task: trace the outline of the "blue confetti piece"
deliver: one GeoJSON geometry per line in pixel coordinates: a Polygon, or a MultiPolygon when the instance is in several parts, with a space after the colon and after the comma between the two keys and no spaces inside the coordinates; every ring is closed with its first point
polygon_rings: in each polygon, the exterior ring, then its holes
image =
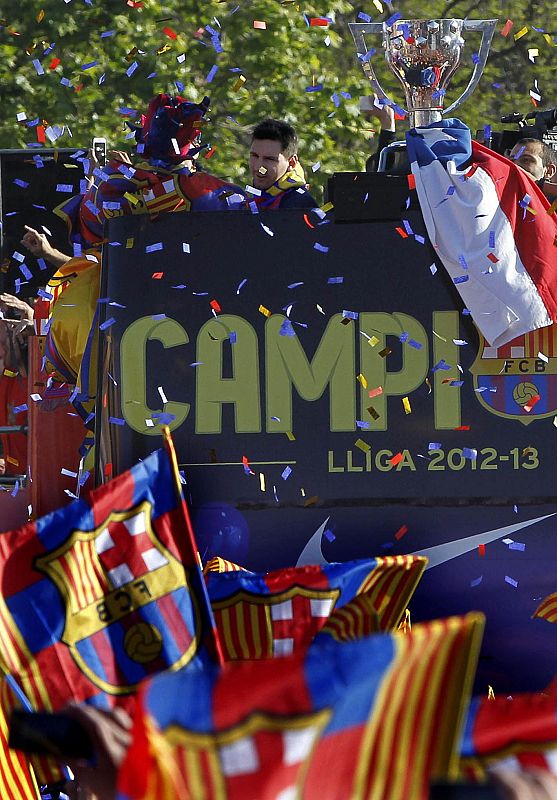
{"type": "Polygon", "coordinates": [[[78,479],[78,483],[79,487],[83,487],[89,478],[91,474],[91,472],[87,470],[80,475],[78,479]]]}
{"type": "Polygon", "coordinates": [[[292,469],[288,466],[286,466],[281,475],[281,476],[283,480],[287,480],[290,475],[291,475],[292,471],[292,469]]]}
{"type": "Polygon", "coordinates": [[[109,31],[106,31],[101,33],[100,36],[101,39],[110,37],[114,35],[115,33],[114,29],[109,31]]]}
{"type": "Polygon", "coordinates": [[[409,236],[413,236],[415,234],[414,233],[408,220],[404,219],[402,220],[404,228],[406,232],[409,236]]]}
{"type": "Polygon", "coordinates": [[[158,314],[152,315],[152,319],[155,321],[160,321],[166,319],[166,315],[165,313],[162,313],[158,314]]]}
{"type": "Polygon", "coordinates": [[[291,284],[286,288],[291,289],[296,288],[300,286],[304,285],[304,282],[296,282],[291,284]]]}
{"type": "Polygon", "coordinates": [[[414,239],[415,237],[415,241],[423,245],[425,244],[425,237],[421,236],[422,235],[415,234],[414,239]]]}
{"type": "Polygon", "coordinates": [[[389,27],[391,26],[402,17],[400,12],[396,12],[385,22],[386,26],[389,27]]]}
{"type": "Polygon", "coordinates": [[[441,450],[442,448],[442,444],[438,442],[430,442],[428,445],[428,451],[437,450],[441,450]]]}
{"type": "Polygon", "coordinates": [[[23,263],[25,260],[25,255],[22,254],[17,251],[13,251],[12,258],[19,263],[23,263]]]}
{"type": "Polygon", "coordinates": [[[13,180],[13,183],[21,188],[27,188],[29,185],[29,183],[21,179],[17,178],[13,180]]]}
{"type": "Polygon", "coordinates": [[[377,52],[375,48],[371,47],[366,53],[362,54],[358,54],[358,59],[362,62],[368,62],[375,54],[377,52]]]}
{"type": "Polygon", "coordinates": [[[214,65],[210,70],[208,74],[207,73],[206,82],[210,84],[213,80],[219,68],[218,65],[214,65]]]}
{"type": "Polygon", "coordinates": [[[231,344],[235,344],[237,341],[237,333],[233,331],[232,330],[229,334],[229,340],[231,344]]]}
{"type": "Polygon", "coordinates": [[[64,77],[60,80],[60,84],[66,87],[72,87],[70,80],[64,77]]]}
{"type": "Polygon", "coordinates": [[[14,487],[10,494],[13,497],[17,496],[20,486],[19,480],[16,480],[15,486],[14,487]]]}
{"type": "Polygon", "coordinates": [[[176,419],[176,415],[166,412],[162,412],[160,413],[152,414],[152,417],[158,419],[159,424],[164,425],[168,425],[176,419]]]}
{"type": "Polygon", "coordinates": [[[85,71],[94,67],[98,65],[99,61],[94,61],[83,65],[81,66],[82,71],[85,71]]]}
{"type": "Polygon", "coordinates": [[[17,406],[12,409],[13,414],[16,415],[21,412],[26,411],[28,411],[28,406],[27,404],[24,404],[17,406]]]}
{"type": "Polygon", "coordinates": [[[367,421],[356,420],[356,424],[357,428],[365,429],[369,429],[371,424],[367,421]]]}
{"type": "Polygon", "coordinates": [[[31,280],[32,276],[32,272],[29,269],[25,264],[21,264],[20,263],[19,268],[23,275],[27,280],[31,280]]]}
{"type": "Polygon", "coordinates": [[[479,64],[480,60],[479,54],[477,53],[473,53],[471,57],[473,63],[475,64],[479,64]]]}
{"type": "Polygon", "coordinates": [[[464,269],[468,269],[468,265],[464,255],[462,255],[462,254],[458,256],[458,261],[463,268],[464,269]]]}
{"type": "Polygon", "coordinates": [[[340,277],[332,277],[328,278],[327,283],[330,284],[342,284],[344,280],[344,278],[339,276],[340,277]]]}
{"type": "Polygon", "coordinates": [[[474,579],[470,582],[470,586],[473,587],[480,585],[483,579],[483,576],[477,577],[479,578],[474,579]]]}
{"type": "Polygon", "coordinates": [[[370,22],[372,21],[372,17],[369,15],[363,12],[359,12],[357,18],[369,23],[370,22]]]}
{"type": "Polygon", "coordinates": [[[466,447],[462,449],[462,453],[465,459],[472,460],[470,461],[475,461],[477,458],[477,449],[467,448],[466,447]]]}
{"type": "Polygon", "coordinates": [[[349,318],[347,319],[357,320],[359,316],[359,312],[356,312],[348,310],[343,310],[342,315],[343,318],[349,318]]]}
{"type": "Polygon", "coordinates": [[[40,76],[45,74],[42,65],[38,59],[34,59],[32,62],[38,75],[40,76]]]}
{"type": "Polygon", "coordinates": [[[163,242],[159,242],[154,244],[146,246],[145,249],[145,253],[150,253],[162,250],[163,248],[163,242]]]}
{"type": "Polygon", "coordinates": [[[443,370],[447,371],[451,369],[451,365],[450,365],[443,359],[441,359],[437,364],[432,367],[431,372],[435,372],[439,370],[443,370]]]}
{"type": "Polygon", "coordinates": [[[418,350],[422,349],[423,345],[415,340],[411,339],[408,340],[408,345],[418,350]]]}
{"type": "Polygon", "coordinates": [[[73,191],[73,185],[71,184],[57,184],[56,187],[56,192],[72,193],[73,191]]]}
{"type": "Polygon", "coordinates": [[[509,550],[514,550],[522,552],[526,550],[526,544],[524,543],[515,542],[511,542],[508,547],[509,547],[509,550]]]}
{"type": "Polygon", "coordinates": [[[279,332],[281,336],[287,336],[292,337],[296,335],[290,320],[286,319],[282,324],[279,332]]]}
{"type": "Polygon", "coordinates": [[[494,232],[493,230],[489,232],[489,247],[493,249],[494,247],[495,249],[495,230],[494,232]]]}
{"type": "Polygon", "coordinates": [[[505,576],[505,582],[516,588],[517,586],[518,588],[518,581],[514,580],[513,578],[509,576],[505,576]]]}
{"type": "Polygon", "coordinates": [[[139,66],[139,63],[135,60],[126,71],[126,73],[127,77],[131,77],[135,72],[139,66]]]}
{"type": "Polygon", "coordinates": [[[324,537],[330,542],[331,542],[335,541],[336,537],[334,533],[329,529],[326,529],[323,534],[324,537]]]}
{"type": "Polygon", "coordinates": [[[87,200],[84,205],[93,215],[97,216],[100,214],[100,210],[98,208],[92,201],[88,200],[87,200]]]}
{"type": "Polygon", "coordinates": [[[37,292],[37,296],[49,301],[53,300],[54,296],[54,295],[45,290],[41,288],[39,288],[37,292]]]}
{"type": "Polygon", "coordinates": [[[126,424],[124,419],[119,418],[110,416],[109,419],[109,423],[114,424],[121,426],[125,425],[126,424]]]}
{"type": "Polygon", "coordinates": [[[99,329],[103,331],[107,329],[111,326],[116,322],[116,318],[112,317],[107,320],[101,324],[99,325],[99,329]]]}
{"type": "Polygon", "coordinates": [[[327,246],[321,245],[320,243],[316,242],[314,245],[314,249],[318,251],[323,253],[327,253],[329,251],[329,247],[327,246]]]}
{"type": "Polygon", "coordinates": [[[404,332],[400,335],[399,340],[401,343],[405,343],[408,340],[409,336],[408,332],[404,332]]]}
{"type": "Polygon", "coordinates": [[[306,87],[305,92],[310,93],[318,92],[323,90],[323,84],[317,84],[314,86],[306,87]]]}
{"type": "Polygon", "coordinates": [[[454,284],[457,285],[465,282],[469,280],[469,276],[467,275],[462,275],[464,276],[460,276],[453,279],[454,284]]]}

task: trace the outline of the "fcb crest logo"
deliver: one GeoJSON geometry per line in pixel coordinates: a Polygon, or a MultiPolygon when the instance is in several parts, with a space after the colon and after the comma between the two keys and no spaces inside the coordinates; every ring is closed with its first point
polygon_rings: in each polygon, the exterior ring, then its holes
{"type": "Polygon", "coordinates": [[[151,525],[151,504],[145,501],[127,512],[114,512],[94,531],[74,530],[60,547],[36,560],[36,567],[53,581],[63,597],[66,611],[65,626],[61,639],[68,647],[79,668],[94,684],[109,694],[125,694],[135,690],[139,682],[147,676],[165,669],[177,669],[189,662],[197,650],[200,625],[199,611],[187,583],[187,575],[179,561],[157,537],[151,525]]]}
{"type": "Polygon", "coordinates": [[[474,389],[479,402],[490,412],[502,417],[516,419],[526,426],[534,420],[555,415],[557,411],[557,325],[552,325],[521,336],[498,348],[490,347],[483,336],[479,335],[480,342],[477,356],[469,371],[474,375],[474,389]]]}

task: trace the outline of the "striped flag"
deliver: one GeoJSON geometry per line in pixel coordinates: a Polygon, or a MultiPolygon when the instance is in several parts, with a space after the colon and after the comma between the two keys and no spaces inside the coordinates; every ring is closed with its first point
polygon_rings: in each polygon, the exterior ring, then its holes
{"type": "Polygon", "coordinates": [[[341,644],[327,637],[289,658],[229,663],[219,671],[210,667],[201,673],[190,669],[160,676],[146,684],[136,706],[132,744],[119,775],[119,800],[155,800],[166,797],[193,797],[205,800],[272,800],[301,797],[305,800],[368,800],[427,800],[430,780],[454,778],[458,765],[458,747],[461,725],[476,665],[484,617],[472,614],[415,626],[407,636],[383,634],[341,644]]]}
{"type": "Polygon", "coordinates": [[[407,134],[407,147],[422,212],[430,240],[478,327],[491,346],[499,347],[519,336],[557,321],[557,252],[555,245],[557,217],[548,213],[549,203],[531,177],[514,163],[472,140],[469,129],[457,119],[447,119],[424,128],[412,129],[407,134]]]}
{"type": "Polygon", "coordinates": [[[307,647],[316,634],[334,617],[329,632],[338,639],[351,638],[357,629],[361,635],[377,631],[395,630],[427,564],[427,558],[415,556],[398,556],[328,564],[286,568],[263,574],[243,572],[211,573],[206,574],[208,590],[219,636],[226,660],[256,659],[290,655],[299,649],[307,647]],[[354,605],[350,604],[355,598],[361,599],[354,605]]]}
{"type": "Polygon", "coordinates": [[[533,618],[541,618],[553,623],[557,623],[557,591],[544,599],[533,614],[533,618]]]}
{"type": "Polygon", "coordinates": [[[557,687],[553,684],[546,692],[517,694],[511,697],[473,698],[469,708],[461,750],[461,769],[465,775],[483,778],[488,770],[496,766],[504,765],[518,769],[522,766],[536,766],[555,773],[557,762],[557,687]]]}
{"type": "Polygon", "coordinates": [[[0,797],[9,800],[38,800],[40,796],[39,789],[32,769],[23,753],[8,748],[8,720],[12,711],[21,706],[5,679],[0,679],[0,797]]]}
{"type": "Polygon", "coordinates": [[[219,556],[215,556],[204,564],[203,570],[204,574],[211,572],[223,573],[228,572],[236,572],[240,571],[247,572],[248,570],[241,566],[219,556]]]}
{"type": "Polygon", "coordinates": [[[193,659],[218,660],[216,631],[190,523],[182,496],[175,491],[176,469],[172,458],[162,449],[81,500],[19,529],[0,536],[0,655],[5,671],[15,676],[34,710],[57,710],[70,700],[110,706],[133,694],[143,678],[166,669],[178,669],[193,659]]]}

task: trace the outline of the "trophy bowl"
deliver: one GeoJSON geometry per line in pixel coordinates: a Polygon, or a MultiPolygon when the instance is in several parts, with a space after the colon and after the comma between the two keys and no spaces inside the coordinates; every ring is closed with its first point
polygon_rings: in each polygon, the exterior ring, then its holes
{"type": "Polygon", "coordinates": [[[475,89],[485,66],[497,20],[472,20],[450,19],[426,20],[405,20],[399,19],[388,25],[384,23],[350,23],[350,28],[356,43],[359,60],[375,91],[384,98],[388,98],[376,76],[371,61],[374,51],[366,48],[364,36],[371,33],[382,33],[386,62],[403,87],[411,127],[421,127],[440,120],[442,116],[459,107],[475,89]],[[465,42],[463,31],[482,31],[482,39],[479,51],[473,58],[474,66],[472,76],[465,91],[449,108],[443,111],[444,99],[449,81],[459,66],[465,42]]]}

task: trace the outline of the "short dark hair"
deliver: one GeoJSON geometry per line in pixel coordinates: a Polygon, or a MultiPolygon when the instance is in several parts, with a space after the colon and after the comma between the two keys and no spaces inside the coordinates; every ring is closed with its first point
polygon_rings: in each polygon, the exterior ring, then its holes
{"type": "Polygon", "coordinates": [[[520,148],[530,144],[536,144],[540,146],[540,155],[544,168],[546,168],[552,164],[557,164],[557,154],[555,150],[544,142],[542,140],[531,137],[526,137],[517,141],[513,147],[513,149],[517,147],[520,148]]]}
{"type": "Polygon", "coordinates": [[[267,140],[279,141],[281,144],[281,151],[285,157],[289,158],[297,153],[298,143],[298,137],[294,128],[286,121],[268,118],[261,121],[252,131],[252,140],[267,140]]]}

